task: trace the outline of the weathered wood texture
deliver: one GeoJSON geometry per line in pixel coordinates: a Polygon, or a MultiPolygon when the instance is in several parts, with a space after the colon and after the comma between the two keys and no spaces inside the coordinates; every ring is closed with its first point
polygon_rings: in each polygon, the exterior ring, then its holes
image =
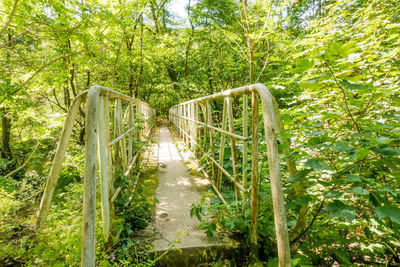
{"type": "MultiPolygon", "coordinates": [[[[201,158],[207,160],[209,168],[207,176],[220,199],[225,203],[221,191],[222,179],[226,178],[234,184],[236,201],[242,199],[242,206],[243,212],[247,207],[248,191],[251,191],[251,225],[250,234],[251,250],[254,255],[257,251],[258,203],[258,182],[259,178],[258,167],[259,162],[258,151],[259,142],[258,137],[260,132],[259,127],[259,102],[261,102],[261,110],[263,122],[263,129],[266,141],[269,171],[273,203],[274,217],[276,231],[279,261],[279,266],[290,266],[290,251],[284,201],[282,189],[281,174],[276,134],[283,129],[276,103],[268,89],[263,84],[254,84],[191,100],[172,107],[169,112],[169,118],[177,133],[190,148],[195,144],[205,144],[200,149],[197,145],[196,149],[203,152],[201,158]],[[213,121],[213,114],[211,102],[216,102],[218,99],[223,101],[222,115],[219,122],[213,121]],[[235,97],[243,97],[241,117],[234,113],[232,102],[235,97]],[[232,164],[232,173],[228,172],[224,167],[227,162],[225,155],[227,137],[230,144],[230,160],[232,164]],[[240,173],[238,163],[238,145],[241,141],[243,145],[241,153],[242,168],[240,173]],[[235,131],[235,119],[242,119],[242,130],[241,135],[235,131]],[[251,121],[250,126],[248,119],[248,94],[251,94],[251,121]],[[248,163],[250,155],[251,161],[251,185],[248,184],[248,163]],[[220,135],[220,142],[218,152],[216,154],[215,139],[216,133],[220,135]],[[208,130],[200,131],[193,129],[194,125],[208,130]],[[200,110],[196,105],[204,106],[205,108],[200,110]],[[251,129],[251,137],[247,135],[251,129]],[[251,156],[249,152],[249,144],[251,148],[251,156]],[[242,180],[238,177],[241,172],[242,180]],[[203,132],[203,136],[198,135],[203,132]]],[[[287,162],[291,177],[296,173],[296,165],[290,158],[287,162]]]]}

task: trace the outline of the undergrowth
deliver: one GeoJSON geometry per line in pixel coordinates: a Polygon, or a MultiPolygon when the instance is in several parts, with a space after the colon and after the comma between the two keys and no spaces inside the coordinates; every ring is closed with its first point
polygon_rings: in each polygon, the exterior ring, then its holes
{"type": "MultiPolygon", "coordinates": [[[[61,182],[54,195],[51,210],[48,216],[46,228],[40,233],[35,232],[35,213],[38,207],[38,196],[44,181],[44,177],[37,177],[33,180],[24,180],[18,181],[0,176],[0,245],[0,266],[76,266],[80,264],[81,252],[81,243],[83,184],[80,175],[66,178],[67,182],[61,176],[61,182]],[[28,190],[33,193],[27,195],[28,190]]],[[[105,241],[102,232],[101,212],[97,212],[96,225],[96,265],[103,266],[124,266],[128,265],[147,266],[154,264],[147,251],[151,251],[151,246],[145,242],[140,243],[135,234],[139,230],[147,226],[152,217],[152,211],[155,204],[154,193],[158,183],[155,173],[156,167],[147,171],[141,175],[137,184],[134,182],[135,174],[132,179],[127,179],[120,175],[118,181],[122,189],[120,194],[115,202],[115,215],[111,222],[113,231],[109,240],[105,241]]],[[[100,211],[100,192],[97,191],[97,207],[100,211]]],[[[71,173],[76,175],[76,171],[71,173]]]]}

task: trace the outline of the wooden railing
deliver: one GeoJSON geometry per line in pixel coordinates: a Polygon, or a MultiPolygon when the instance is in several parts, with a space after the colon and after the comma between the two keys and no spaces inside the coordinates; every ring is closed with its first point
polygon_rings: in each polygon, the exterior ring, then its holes
{"type": "Polygon", "coordinates": [[[150,134],[153,123],[155,112],[148,104],[99,85],[94,85],[88,90],[81,93],[74,99],[68,112],[55,155],[40,205],[37,226],[38,230],[43,229],[57,183],[59,175],[75,121],[81,104],[86,100],[85,123],[85,165],[83,207],[82,249],[81,266],[95,266],[96,194],[97,160],[99,168],[101,195],[101,204],[104,239],[108,239],[110,232],[110,219],[113,209],[113,203],[120,191],[120,187],[114,189],[115,174],[120,171],[129,178],[132,174],[132,169],[138,162],[140,153],[134,150],[134,144],[150,134]],[[110,113],[113,109],[113,123],[111,123],[110,113]],[[114,103],[110,105],[110,100],[114,100],[114,103]]]}
{"type": "MultiPolygon", "coordinates": [[[[254,84],[191,100],[172,107],[169,111],[169,119],[179,136],[196,152],[198,157],[207,162],[209,172],[203,171],[210,181],[216,193],[223,203],[227,203],[221,192],[223,176],[233,183],[236,201],[241,200],[243,211],[248,203],[247,194],[251,190],[251,218],[250,237],[252,253],[255,254],[257,249],[258,203],[258,165],[260,161],[258,150],[259,142],[258,138],[259,130],[259,97],[261,101],[261,107],[268,157],[268,164],[270,177],[279,261],[279,266],[290,266],[290,250],[285,209],[285,203],[283,198],[280,166],[276,134],[283,129],[282,124],[275,100],[267,88],[261,84],[254,84]],[[230,158],[224,160],[225,138],[230,138],[230,158]],[[242,97],[242,109],[234,111],[232,101],[242,97]],[[248,94],[251,94],[251,119],[249,124],[248,103],[248,94]],[[249,162],[249,153],[251,161],[251,180],[250,187],[248,186],[249,162]],[[231,174],[224,166],[229,160],[233,165],[231,174]],[[215,140],[217,133],[220,137],[219,142],[219,150],[215,140]],[[218,112],[221,108],[220,100],[223,100],[222,117],[218,112]],[[235,119],[241,120],[241,125],[237,125],[235,130],[235,119]],[[221,122],[215,122],[214,118],[219,120],[223,117],[221,122]],[[241,166],[237,160],[241,155],[241,166]],[[241,127],[241,134],[236,130],[241,127]],[[249,127],[252,131],[249,137],[249,127]],[[242,151],[237,150],[240,146],[242,151]],[[251,154],[248,152],[251,147],[251,154]]],[[[286,163],[291,177],[297,172],[293,161],[288,158],[286,163]]]]}

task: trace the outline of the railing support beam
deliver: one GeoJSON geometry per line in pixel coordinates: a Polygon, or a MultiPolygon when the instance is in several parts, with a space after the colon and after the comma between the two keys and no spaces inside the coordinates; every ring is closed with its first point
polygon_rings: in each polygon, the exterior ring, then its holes
{"type": "Polygon", "coordinates": [[[251,214],[250,237],[250,243],[251,255],[254,259],[258,257],[258,244],[257,246],[258,238],[258,177],[258,98],[256,92],[252,92],[251,97],[252,121],[251,120],[252,127],[251,131],[252,135],[252,151],[251,155],[252,159],[251,188],[251,214]]]}
{"type": "Polygon", "coordinates": [[[98,152],[99,164],[99,168],[101,188],[101,205],[102,209],[103,231],[104,237],[106,241],[108,240],[110,228],[110,217],[109,188],[107,164],[107,146],[105,128],[104,107],[105,97],[100,97],[100,101],[98,102],[97,113],[97,120],[98,140],[99,154],[98,152]]]}
{"type": "Polygon", "coordinates": [[[50,208],[53,195],[58,181],[59,175],[65,155],[69,141],[71,136],[74,123],[79,110],[79,106],[86,97],[88,91],[84,91],[75,98],[72,103],[67,115],[66,119],[66,123],[64,124],[60,138],[49,174],[47,179],[45,188],[40,205],[38,213],[38,217],[36,226],[38,230],[44,229],[46,218],[50,208]]]}
{"type": "Polygon", "coordinates": [[[261,100],[263,113],[264,129],[266,137],[267,150],[268,154],[268,163],[270,176],[274,215],[275,227],[277,241],[279,266],[284,267],[290,267],[291,265],[290,246],[288,234],[286,215],[284,198],[283,197],[282,181],[280,168],[279,155],[276,135],[277,133],[273,99],[272,95],[266,87],[262,85],[258,85],[257,87],[261,100]]]}
{"type": "Polygon", "coordinates": [[[81,265],[87,267],[95,267],[95,252],[96,212],[96,182],[97,168],[96,164],[97,156],[96,158],[97,150],[97,120],[98,104],[100,95],[100,91],[98,87],[92,87],[88,93],[86,105],[86,110],[85,114],[86,118],[85,129],[85,167],[84,184],[83,207],[83,217],[82,240],[82,250],[81,265]]]}

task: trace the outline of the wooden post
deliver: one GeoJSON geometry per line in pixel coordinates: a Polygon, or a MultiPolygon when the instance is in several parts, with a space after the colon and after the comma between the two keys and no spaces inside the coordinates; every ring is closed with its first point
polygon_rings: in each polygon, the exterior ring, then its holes
{"type": "MultiPolygon", "coordinates": [[[[207,100],[206,104],[207,120],[208,125],[212,126],[213,125],[212,114],[212,108],[209,102],[207,100]]],[[[214,158],[214,145],[213,130],[210,128],[208,128],[209,132],[210,145],[209,150],[210,148],[210,156],[214,158]]],[[[212,178],[216,181],[215,166],[212,162],[212,178]]]]}
{"type": "Polygon", "coordinates": [[[182,129],[183,131],[183,127],[184,123],[183,120],[181,116],[184,116],[184,111],[183,113],[184,107],[183,105],[179,107],[179,111],[178,115],[180,115],[179,120],[179,124],[180,136],[183,141],[184,137],[183,132],[182,129]]]}
{"type": "Polygon", "coordinates": [[[182,131],[183,142],[186,143],[186,141],[187,137],[185,133],[187,129],[186,128],[186,119],[183,118],[184,116],[185,118],[187,114],[186,113],[186,105],[183,105],[182,110],[183,108],[182,113],[183,111],[182,118],[182,131]]]}
{"type": "Polygon", "coordinates": [[[192,150],[193,144],[192,139],[190,137],[194,136],[192,134],[192,121],[190,121],[191,117],[192,118],[191,114],[192,116],[192,104],[189,103],[188,106],[187,110],[188,114],[187,118],[189,119],[188,121],[187,119],[188,125],[188,131],[187,131],[189,139],[187,140],[190,142],[189,146],[192,150]]]}
{"type": "Polygon", "coordinates": [[[191,103],[193,104],[190,104],[190,119],[192,120],[191,123],[190,123],[191,125],[190,136],[192,136],[191,143],[191,148],[194,149],[196,144],[195,141],[196,139],[197,141],[197,136],[196,125],[194,121],[193,120],[195,120],[195,103],[191,103]]]}
{"type": "MultiPolygon", "coordinates": [[[[220,145],[219,158],[219,163],[222,167],[223,165],[224,158],[225,140],[225,134],[221,133],[220,145]]],[[[227,106],[225,98],[224,100],[223,110],[222,119],[222,130],[226,130],[226,123],[227,111],[226,113],[227,106]]],[[[221,189],[222,179],[222,172],[219,168],[218,172],[217,181],[216,185],[219,191],[221,189]]]]}
{"type": "MultiPolygon", "coordinates": [[[[200,108],[198,103],[194,103],[194,120],[197,121],[201,121],[200,112],[200,108]]],[[[201,137],[201,130],[198,123],[196,122],[194,122],[195,131],[196,137],[196,144],[198,143],[201,137]]]]}
{"type": "MultiPolygon", "coordinates": [[[[183,126],[182,130],[185,131],[181,134],[183,134],[183,139],[184,143],[187,143],[187,137],[185,133],[186,132],[187,134],[186,123],[187,125],[186,119],[183,119],[182,117],[183,122],[183,126]]],[[[186,117],[187,116],[186,111],[186,105],[183,105],[183,117],[186,117]]]]}
{"type": "MultiPolygon", "coordinates": [[[[121,114],[120,116],[121,108],[121,101],[120,99],[116,99],[115,101],[114,110],[114,139],[116,139],[119,135],[120,137],[120,120],[121,114]]],[[[115,145],[114,150],[114,161],[116,172],[119,172],[121,169],[121,164],[119,154],[119,143],[118,141],[115,145]]],[[[114,179],[111,180],[114,182],[114,179]]]]}
{"type": "MultiPolygon", "coordinates": [[[[191,147],[191,143],[192,141],[190,137],[191,137],[191,123],[190,121],[186,119],[187,125],[187,130],[186,128],[187,136],[187,143],[189,147],[191,147]]],[[[187,113],[186,118],[190,118],[190,104],[187,104],[187,110],[186,108],[187,113]]]]}
{"type": "MultiPolygon", "coordinates": [[[[201,103],[197,103],[197,107],[196,120],[200,122],[201,123],[202,122],[204,127],[200,128],[198,123],[197,125],[198,137],[199,139],[198,144],[200,141],[201,138],[203,140],[200,142],[206,143],[209,137],[208,130],[208,121],[209,123],[207,107],[204,103],[200,102],[201,103]],[[203,116],[203,120],[202,121],[201,116],[200,112],[202,112],[203,116]]],[[[204,156],[204,153],[207,153],[206,148],[200,147],[199,152],[203,154],[199,154],[199,156],[204,156]]]]}
{"type": "Polygon", "coordinates": [[[192,137],[193,137],[193,133],[192,128],[193,122],[189,119],[192,119],[192,104],[188,104],[188,110],[187,108],[188,114],[187,118],[188,117],[189,118],[188,123],[188,129],[187,134],[188,132],[190,145],[189,147],[192,149],[193,149],[193,143],[192,138],[189,138],[192,137]]]}
{"type": "Polygon", "coordinates": [[[97,113],[98,144],[99,150],[98,156],[99,160],[100,186],[101,188],[101,206],[102,210],[103,230],[103,234],[106,241],[108,240],[109,234],[110,221],[109,206],[109,185],[108,181],[107,160],[107,154],[106,150],[108,145],[106,142],[105,126],[104,109],[104,97],[100,97],[100,101],[98,102],[97,113]]]}
{"type": "Polygon", "coordinates": [[[147,106],[143,107],[146,109],[144,109],[145,115],[145,127],[146,131],[145,133],[147,136],[147,133],[149,129],[150,125],[149,124],[149,119],[148,108],[147,106]]]}
{"type": "MultiPolygon", "coordinates": [[[[128,163],[129,165],[132,160],[133,156],[133,133],[132,130],[129,134],[128,139],[128,163]]],[[[132,104],[129,104],[128,109],[129,107],[129,124],[128,122],[129,127],[127,128],[131,129],[133,126],[133,109],[132,104]]],[[[129,177],[131,177],[131,172],[129,172],[129,177]]]]}
{"type": "Polygon", "coordinates": [[[143,134],[145,137],[147,130],[147,121],[146,110],[146,106],[142,105],[142,110],[144,125],[143,133],[145,134],[143,134]]]}
{"type": "MultiPolygon", "coordinates": [[[[242,163],[243,167],[242,171],[243,179],[243,186],[247,191],[247,174],[248,154],[248,142],[247,140],[243,142],[242,163]]],[[[245,93],[243,96],[243,110],[242,115],[243,113],[242,126],[243,130],[242,128],[243,135],[244,137],[248,137],[248,97],[245,93]]],[[[242,207],[243,213],[246,209],[247,203],[247,193],[248,192],[244,191],[242,197],[243,204],[242,207]]]]}
{"type": "MultiPolygon", "coordinates": [[[[109,105],[109,101],[108,97],[104,97],[104,126],[105,132],[106,146],[107,168],[108,187],[108,191],[109,197],[114,192],[112,175],[113,177],[112,160],[112,151],[110,145],[109,145],[111,137],[110,128],[110,120],[109,105]]],[[[110,217],[114,216],[113,215],[113,205],[111,202],[109,206],[110,212],[110,217]]]]}
{"type": "MultiPolygon", "coordinates": [[[[137,103],[137,112],[139,119],[143,119],[142,112],[142,106],[140,102],[138,105],[137,103]]],[[[138,133],[138,140],[142,140],[143,132],[143,130],[139,130],[138,133]]]]}
{"type": "MultiPolygon", "coordinates": [[[[126,172],[128,165],[127,157],[126,144],[126,138],[124,137],[119,141],[120,143],[121,151],[121,155],[123,163],[123,171],[126,172]]],[[[121,104],[121,108],[120,115],[121,115],[119,129],[120,135],[122,135],[125,131],[124,126],[123,113],[123,109],[121,104]]]]}
{"type": "MultiPolygon", "coordinates": [[[[132,108],[133,124],[137,123],[136,122],[136,110],[137,110],[136,106],[132,105],[132,108]]],[[[133,142],[136,142],[138,139],[138,133],[137,126],[133,132],[133,142]]],[[[134,156],[134,152],[133,151],[132,156],[134,156]]]]}
{"type": "MultiPolygon", "coordinates": [[[[177,132],[178,132],[178,136],[181,138],[182,138],[181,129],[181,118],[176,116],[171,116],[175,118],[176,125],[174,126],[178,127],[177,132]]],[[[181,108],[183,107],[179,106],[175,108],[172,112],[172,114],[174,114],[180,116],[181,114],[181,108]]]]}
{"type": "Polygon", "coordinates": [[[96,217],[96,178],[97,144],[97,117],[98,113],[97,110],[100,92],[100,87],[94,85],[88,92],[85,115],[86,119],[85,126],[85,171],[84,184],[83,207],[83,218],[82,241],[82,250],[81,265],[87,267],[95,267],[95,247],[96,217]]]}
{"type": "Polygon", "coordinates": [[[267,88],[262,85],[258,85],[258,92],[259,92],[262,104],[264,126],[268,155],[268,162],[271,184],[271,189],[273,204],[275,226],[278,250],[279,266],[289,267],[291,263],[290,248],[287,226],[285,206],[283,195],[278,148],[276,136],[276,124],[273,105],[273,97],[267,88]]]}
{"type": "Polygon", "coordinates": [[[252,122],[252,162],[251,185],[251,216],[250,237],[250,241],[251,257],[256,258],[258,257],[258,230],[257,232],[258,224],[258,100],[256,92],[252,92],[251,96],[252,122]]]}
{"type": "MultiPolygon", "coordinates": [[[[237,175],[237,163],[236,148],[235,139],[232,137],[230,137],[232,165],[233,171],[233,175],[235,180],[238,180],[237,175]]],[[[229,131],[234,134],[233,114],[232,106],[231,97],[227,97],[226,99],[227,105],[227,111],[228,121],[229,131]]],[[[235,199],[237,202],[240,198],[240,192],[237,186],[236,185],[234,186],[235,192],[235,199]]]]}

